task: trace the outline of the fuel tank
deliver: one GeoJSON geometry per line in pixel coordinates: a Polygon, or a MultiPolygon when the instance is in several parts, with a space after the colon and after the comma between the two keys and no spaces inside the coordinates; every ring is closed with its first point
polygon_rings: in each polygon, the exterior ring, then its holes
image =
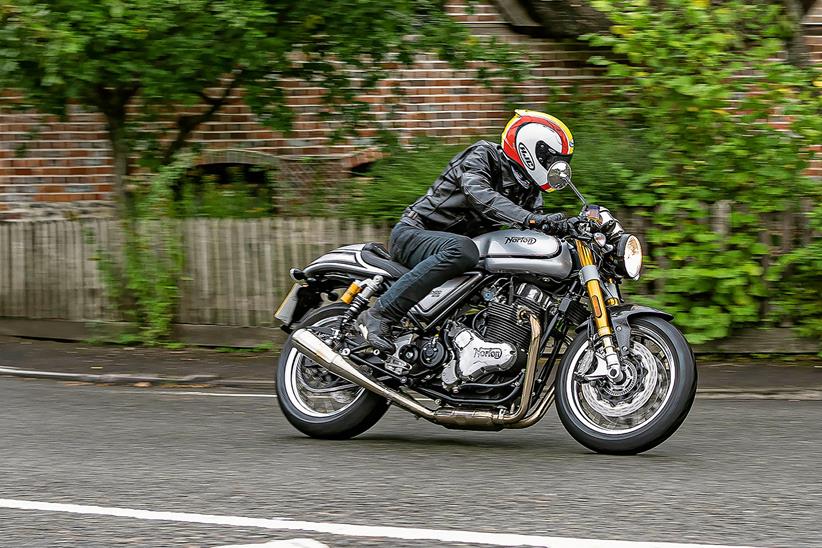
{"type": "Polygon", "coordinates": [[[573,263],[569,247],[558,238],[535,231],[527,231],[511,229],[482,234],[473,239],[479,251],[481,265],[488,271],[494,273],[527,273],[561,279],[565,279],[571,272],[573,263]]]}

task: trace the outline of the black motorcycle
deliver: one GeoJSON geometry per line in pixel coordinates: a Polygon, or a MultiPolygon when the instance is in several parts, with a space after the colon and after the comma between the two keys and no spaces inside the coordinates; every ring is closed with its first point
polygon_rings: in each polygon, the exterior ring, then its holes
{"type": "Polygon", "coordinates": [[[301,432],[317,438],[343,439],[356,436],[377,423],[391,403],[436,424],[455,429],[492,430],[529,427],[541,419],[556,398],[559,417],[570,434],[588,448],[602,453],[633,454],[651,449],[672,435],[687,416],[695,395],[697,374],[692,350],[667,313],[648,307],[624,304],[620,283],[625,279],[639,279],[643,253],[637,236],[626,233],[607,208],[589,204],[570,181],[570,165],[557,161],[548,172],[553,188],[571,187],[584,204],[570,234],[560,239],[534,230],[500,230],[474,238],[481,255],[478,267],[437,287],[408,313],[394,333],[397,351],[386,356],[369,346],[354,327],[355,318],[408,269],[392,260],[381,244],[370,243],[345,246],[327,253],[303,269],[290,271],[296,283],[276,314],[290,334],[280,356],[277,375],[277,398],[286,418],[301,432]]]}

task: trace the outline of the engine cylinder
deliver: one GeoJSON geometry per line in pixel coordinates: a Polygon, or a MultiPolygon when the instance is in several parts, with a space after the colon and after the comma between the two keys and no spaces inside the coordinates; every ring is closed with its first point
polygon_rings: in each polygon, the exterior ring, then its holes
{"type": "Polygon", "coordinates": [[[530,336],[530,329],[521,323],[517,313],[516,307],[494,301],[492,301],[487,304],[485,323],[485,329],[483,336],[487,341],[498,343],[506,342],[513,345],[518,350],[526,351],[530,336]]]}

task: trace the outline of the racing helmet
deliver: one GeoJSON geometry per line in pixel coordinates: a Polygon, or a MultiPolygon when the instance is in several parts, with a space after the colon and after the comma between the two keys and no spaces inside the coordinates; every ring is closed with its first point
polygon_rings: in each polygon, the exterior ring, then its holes
{"type": "Polygon", "coordinates": [[[530,110],[518,109],[503,130],[501,140],[504,154],[518,166],[531,184],[535,184],[544,191],[555,191],[548,181],[548,170],[553,163],[561,160],[570,163],[573,154],[574,140],[570,130],[560,119],[544,113],[530,110]]]}

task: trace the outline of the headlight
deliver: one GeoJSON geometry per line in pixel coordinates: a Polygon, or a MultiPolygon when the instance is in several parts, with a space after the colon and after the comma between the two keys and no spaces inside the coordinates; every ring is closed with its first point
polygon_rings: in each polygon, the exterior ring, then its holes
{"type": "Polygon", "coordinates": [[[639,240],[636,236],[629,234],[624,234],[620,237],[617,246],[618,270],[620,274],[624,275],[633,279],[638,279],[642,265],[643,258],[641,245],[639,240]]]}

